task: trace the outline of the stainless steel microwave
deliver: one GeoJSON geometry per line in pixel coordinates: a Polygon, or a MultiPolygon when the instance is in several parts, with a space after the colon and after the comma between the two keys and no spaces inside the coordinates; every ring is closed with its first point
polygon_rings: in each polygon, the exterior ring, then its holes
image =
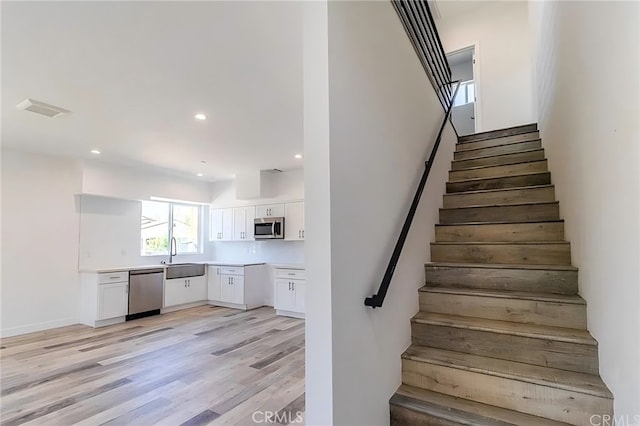
{"type": "Polygon", "coordinates": [[[254,237],[256,240],[263,239],[284,239],[284,217],[269,217],[265,218],[256,218],[254,221],[254,237]]]}

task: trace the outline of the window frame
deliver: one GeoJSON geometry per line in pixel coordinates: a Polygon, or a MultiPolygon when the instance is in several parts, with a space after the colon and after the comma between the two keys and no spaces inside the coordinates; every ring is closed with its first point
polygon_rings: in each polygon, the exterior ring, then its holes
{"type": "MultiPolygon", "coordinates": [[[[143,257],[162,256],[169,256],[171,249],[171,241],[174,235],[174,210],[175,206],[189,207],[197,209],[197,247],[197,251],[179,252],[175,255],[196,255],[204,253],[204,242],[203,233],[204,229],[203,224],[203,206],[198,204],[193,204],[182,202],[159,201],[151,200],[142,200],[142,203],[149,202],[166,204],[168,208],[168,215],[166,232],[168,244],[166,253],[158,254],[148,254],[144,252],[144,244],[142,236],[142,227],[140,227],[141,239],[140,255],[143,257]]],[[[141,219],[142,217],[142,208],[141,210],[141,219]]]]}

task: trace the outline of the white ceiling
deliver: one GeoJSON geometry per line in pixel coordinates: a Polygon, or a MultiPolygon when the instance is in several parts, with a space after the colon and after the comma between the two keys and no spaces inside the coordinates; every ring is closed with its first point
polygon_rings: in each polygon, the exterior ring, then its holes
{"type": "Polygon", "coordinates": [[[495,2],[483,0],[434,0],[435,6],[438,12],[439,17],[438,20],[446,20],[470,13],[479,8],[495,2]]]}
{"type": "Polygon", "coordinates": [[[91,158],[90,149],[99,149],[101,160],[157,169],[192,177],[202,171],[206,180],[230,179],[237,172],[276,168],[285,170],[302,167],[293,155],[302,151],[302,26],[300,5],[295,2],[28,2],[2,2],[2,145],[15,148],[78,158],[91,158]],[[53,119],[17,109],[16,105],[27,97],[72,110],[71,114],[53,119]],[[200,111],[209,117],[205,122],[193,118],[200,111]]]}

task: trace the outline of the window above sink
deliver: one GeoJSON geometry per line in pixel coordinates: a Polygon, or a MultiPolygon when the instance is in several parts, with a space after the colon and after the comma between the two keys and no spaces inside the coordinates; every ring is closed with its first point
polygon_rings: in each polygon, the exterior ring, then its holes
{"type": "Polygon", "coordinates": [[[151,201],[142,201],[141,218],[141,256],[169,255],[169,242],[174,236],[177,243],[177,254],[197,254],[203,252],[201,233],[202,206],[178,203],[151,201]]]}

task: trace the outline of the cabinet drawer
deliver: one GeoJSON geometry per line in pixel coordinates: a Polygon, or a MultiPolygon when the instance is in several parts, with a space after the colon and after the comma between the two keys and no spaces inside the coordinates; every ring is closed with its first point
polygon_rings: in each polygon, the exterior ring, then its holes
{"type": "Polygon", "coordinates": [[[222,266],[221,269],[221,274],[232,275],[244,275],[244,267],[238,267],[222,266]]]}
{"type": "Polygon", "coordinates": [[[119,282],[128,282],[129,278],[129,271],[119,271],[121,272],[103,273],[98,273],[98,282],[99,284],[119,282]]]}
{"type": "Polygon", "coordinates": [[[306,279],[306,271],[302,270],[292,269],[275,269],[275,278],[294,279],[302,280],[306,279]]]}

